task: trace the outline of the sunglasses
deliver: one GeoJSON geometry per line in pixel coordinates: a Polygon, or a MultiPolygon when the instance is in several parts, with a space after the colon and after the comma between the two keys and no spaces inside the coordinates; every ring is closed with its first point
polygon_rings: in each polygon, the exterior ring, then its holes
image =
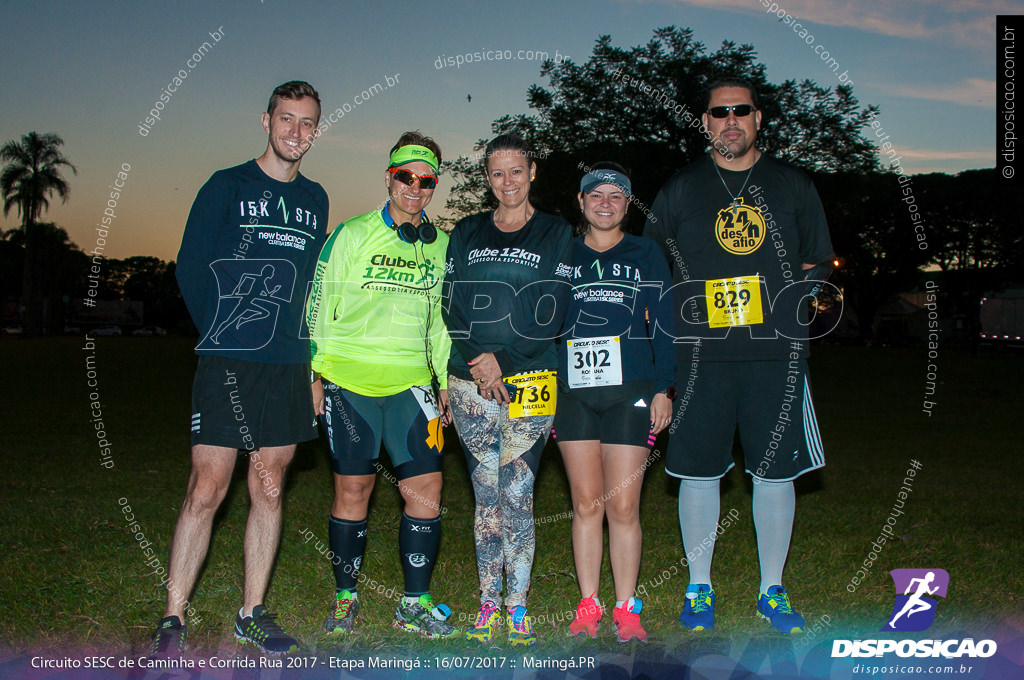
{"type": "Polygon", "coordinates": [[[707,111],[713,118],[720,119],[727,118],[731,110],[736,117],[746,117],[756,110],[754,106],[742,104],[744,105],[726,106],[718,106],[712,107],[707,111]]]}
{"type": "Polygon", "coordinates": [[[388,171],[392,173],[397,180],[407,185],[412,186],[414,182],[417,182],[421,189],[432,189],[436,187],[438,179],[436,176],[426,175],[422,176],[401,168],[389,168],[388,171]]]}

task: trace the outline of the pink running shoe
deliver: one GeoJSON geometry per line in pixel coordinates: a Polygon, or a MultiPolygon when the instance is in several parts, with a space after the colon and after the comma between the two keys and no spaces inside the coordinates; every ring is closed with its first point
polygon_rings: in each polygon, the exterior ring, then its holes
{"type": "Polygon", "coordinates": [[[622,607],[614,607],[613,612],[613,621],[616,627],[617,640],[621,643],[625,643],[633,641],[646,642],[647,634],[640,622],[639,612],[642,608],[642,601],[638,598],[632,597],[626,601],[622,607]]]}
{"type": "Polygon", "coordinates": [[[582,599],[578,605],[576,611],[575,619],[569,626],[569,635],[577,637],[588,636],[595,639],[600,625],[600,621],[603,615],[603,608],[595,602],[592,596],[582,599]]]}

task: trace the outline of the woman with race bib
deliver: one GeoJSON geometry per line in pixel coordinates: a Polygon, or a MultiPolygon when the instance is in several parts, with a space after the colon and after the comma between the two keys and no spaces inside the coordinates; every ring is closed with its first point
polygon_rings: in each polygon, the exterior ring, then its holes
{"type": "Polygon", "coordinates": [[[429,638],[446,638],[459,635],[446,605],[435,606],[430,592],[431,578],[440,547],[443,434],[441,424],[447,424],[447,361],[451,349],[439,310],[447,236],[428,221],[425,212],[437,185],[442,152],[435,141],[417,131],[404,133],[392,148],[383,178],[389,197],[383,206],[345,221],[330,234],[318,260],[307,312],[312,348],[312,367],[324,385],[324,401],[316,406],[330,447],[335,494],[327,527],[336,587],[323,628],[329,634],[350,634],[360,608],[358,587],[367,539],[369,503],[378,472],[384,469],[378,458],[382,443],[390,456],[403,505],[397,544],[404,580],[404,594],[394,614],[394,627],[429,638]]]}
{"type": "Polygon", "coordinates": [[[641,554],[640,495],[650,447],[658,434],[669,425],[676,362],[672,336],[663,330],[672,328],[671,294],[661,296],[672,283],[664,257],[654,241],[624,233],[623,226],[631,196],[631,184],[625,170],[615,163],[598,163],[582,178],[578,198],[584,221],[583,233],[573,240],[573,293],[559,350],[559,401],[554,430],[570,483],[574,511],[572,525],[573,548],[581,598],[569,629],[570,635],[595,637],[604,611],[598,596],[603,550],[603,519],[608,516],[609,550],[615,585],[615,605],[612,615],[618,641],[647,640],[639,615],[643,604],[635,595],[641,554]]]}
{"type": "Polygon", "coordinates": [[[448,290],[444,319],[453,340],[448,383],[452,415],[467,458],[476,500],[474,528],[482,604],[474,625],[466,633],[468,638],[489,644],[497,631],[507,625],[510,645],[527,646],[537,643],[526,607],[534,554],[533,488],[540,456],[552,425],[557,392],[555,339],[560,332],[569,297],[571,229],[566,220],[536,210],[528,200],[537,165],[527,144],[515,134],[498,136],[487,145],[484,169],[498,208],[462,219],[454,227],[448,249],[445,286],[448,290]],[[501,616],[503,580],[508,592],[504,600],[507,616],[501,616]]]}

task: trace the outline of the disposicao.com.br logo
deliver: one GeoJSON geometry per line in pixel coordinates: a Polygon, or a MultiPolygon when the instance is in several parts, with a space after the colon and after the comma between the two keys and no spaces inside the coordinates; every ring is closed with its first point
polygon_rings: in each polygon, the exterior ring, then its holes
{"type": "MultiPolygon", "coordinates": [[[[915,632],[927,630],[934,623],[938,601],[936,597],[946,597],[950,574],[942,569],[930,568],[926,569],[897,569],[890,571],[896,592],[894,604],[886,623],[880,630],[884,632],[915,632]]],[[[942,640],[929,639],[919,640],[834,640],[831,657],[879,657],[892,652],[901,657],[936,657],[953,658],[965,656],[986,658],[995,655],[998,645],[992,640],[983,640],[976,642],[970,638],[960,640],[956,639],[942,640]]]]}

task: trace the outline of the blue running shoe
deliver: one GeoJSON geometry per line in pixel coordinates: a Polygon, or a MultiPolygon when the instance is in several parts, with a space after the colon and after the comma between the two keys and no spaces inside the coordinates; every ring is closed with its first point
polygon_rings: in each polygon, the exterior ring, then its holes
{"type": "Polygon", "coordinates": [[[679,618],[680,625],[694,631],[700,631],[714,628],[714,616],[715,594],[709,584],[690,584],[687,589],[684,606],[679,618]]]}
{"type": "Polygon", "coordinates": [[[759,596],[757,609],[758,615],[769,621],[776,630],[783,634],[802,633],[805,626],[805,619],[791,607],[788,595],[782,586],[770,586],[767,592],[759,596]]]}

